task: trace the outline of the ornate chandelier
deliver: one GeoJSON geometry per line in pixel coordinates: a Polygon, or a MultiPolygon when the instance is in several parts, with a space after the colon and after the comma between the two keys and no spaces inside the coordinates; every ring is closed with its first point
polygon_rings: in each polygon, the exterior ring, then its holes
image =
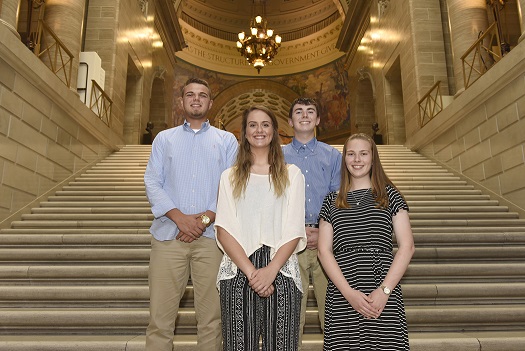
{"type": "Polygon", "coordinates": [[[281,44],[281,37],[278,35],[274,35],[274,31],[271,29],[267,29],[267,21],[262,16],[258,15],[250,21],[250,35],[246,37],[245,32],[240,32],[238,35],[237,47],[243,57],[244,56],[250,65],[257,69],[258,73],[266,65],[272,61],[278,50],[281,44]]]}

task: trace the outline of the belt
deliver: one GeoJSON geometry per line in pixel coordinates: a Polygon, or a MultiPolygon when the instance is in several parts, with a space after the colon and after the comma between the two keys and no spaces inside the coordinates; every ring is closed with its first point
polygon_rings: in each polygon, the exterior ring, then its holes
{"type": "Polygon", "coordinates": [[[305,224],[305,227],[318,228],[319,228],[319,224],[317,223],[312,223],[310,224],[305,224]]]}

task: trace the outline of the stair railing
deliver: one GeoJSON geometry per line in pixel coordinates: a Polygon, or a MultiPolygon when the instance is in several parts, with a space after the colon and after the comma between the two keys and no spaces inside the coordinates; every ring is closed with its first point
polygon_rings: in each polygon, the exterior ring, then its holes
{"type": "Polygon", "coordinates": [[[90,98],[90,108],[105,124],[109,126],[112,106],[112,101],[111,99],[99,84],[97,84],[95,80],[92,80],[92,86],[90,98]]]}
{"type": "Polygon", "coordinates": [[[69,89],[70,86],[72,73],[73,55],[67,48],[53,31],[43,20],[39,19],[35,44],[34,52],[51,70],[69,89]],[[44,34],[47,38],[52,39],[49,43],[43,42],[44,34]],[[41,59],[46,57],[47,61],[41,59]],[[43,45],[47,45],[44,48],[43,45]],[[64,74],[59,74],[61,72],[64,74]]]}
{"type": "Polygon", "coordinates": [[[419,124],[420,128],[426,124],[444,109],[443,100],[440,88],[441,81],[437,81],[425,95],[418,101],[419,111],[419,124]]]}
{"type": "Polygon", "coordinates": [[[462,56],[461,58],[463,69],[464,85],[466,89],[476,81],[496,63],[502,58],[501,42],[497,28],[497,23],[493,22],[488,28],[472,45],[462,56]]]}

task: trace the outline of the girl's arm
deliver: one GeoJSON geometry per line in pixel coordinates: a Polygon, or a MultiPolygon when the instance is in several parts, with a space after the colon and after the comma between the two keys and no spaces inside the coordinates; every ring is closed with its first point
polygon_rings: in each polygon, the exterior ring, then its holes
{"type": "MultiPolygon", "coordinates": [[[[404,209],[401,209],[393,218],[393,226],[398,248],[391,266],[388,271],[382,285],[388,287],[391,291],[395,288],[405,273],[415,250],[413,236],[410,224],[408,212],[404,209]]],[[[378,288],[371,293],[370,295],[374,301],[374,307],[381,313],[388,299],[388,295],[385,294],[382,289],[378,288]]]]}
{"type": "Polygon", "coordinates": [[[379,316],[377,312],[370,304],[373,300],[361,292],[352,288],[344,276],[333,254],[333,228],[331,224],[322,219],[321,218],[319,225],[318,257],[327,275],[341,293],[354,309],[356,311],[361,314],[366,318],[376,318],[379,316]]]}
{"type": "Polygon", "coordinates": [[[217,236],[216,234],[217,239],[220,243],[224,251],[241,271],[246,275],[249,280],[250,280],[255,268],[247,256],[244,250],[234,237],[227,232],[223,227],[217,226],[217,236]]]}

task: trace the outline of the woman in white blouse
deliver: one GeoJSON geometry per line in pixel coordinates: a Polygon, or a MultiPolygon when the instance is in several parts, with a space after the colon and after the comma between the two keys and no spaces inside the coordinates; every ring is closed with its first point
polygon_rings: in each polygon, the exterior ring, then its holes
{"type": "Polygon", "coordinates": [[[272,111],[264,106],[253,106],[243,113],[239,151],[234,166],[224,171],[221,177],[215,226],[218,245],[224,253],[218,277],[218,286],[220,293],[222,313],[222,329],[224,350],[258,350],[261,337],[264,350],[297,350],[302,288],[296,253],[304,249],[306,244],[304,220],[305,192],[304,178],[299,168],[294,165],[286,165],[280,144],[277,121],[272,111]]]}

